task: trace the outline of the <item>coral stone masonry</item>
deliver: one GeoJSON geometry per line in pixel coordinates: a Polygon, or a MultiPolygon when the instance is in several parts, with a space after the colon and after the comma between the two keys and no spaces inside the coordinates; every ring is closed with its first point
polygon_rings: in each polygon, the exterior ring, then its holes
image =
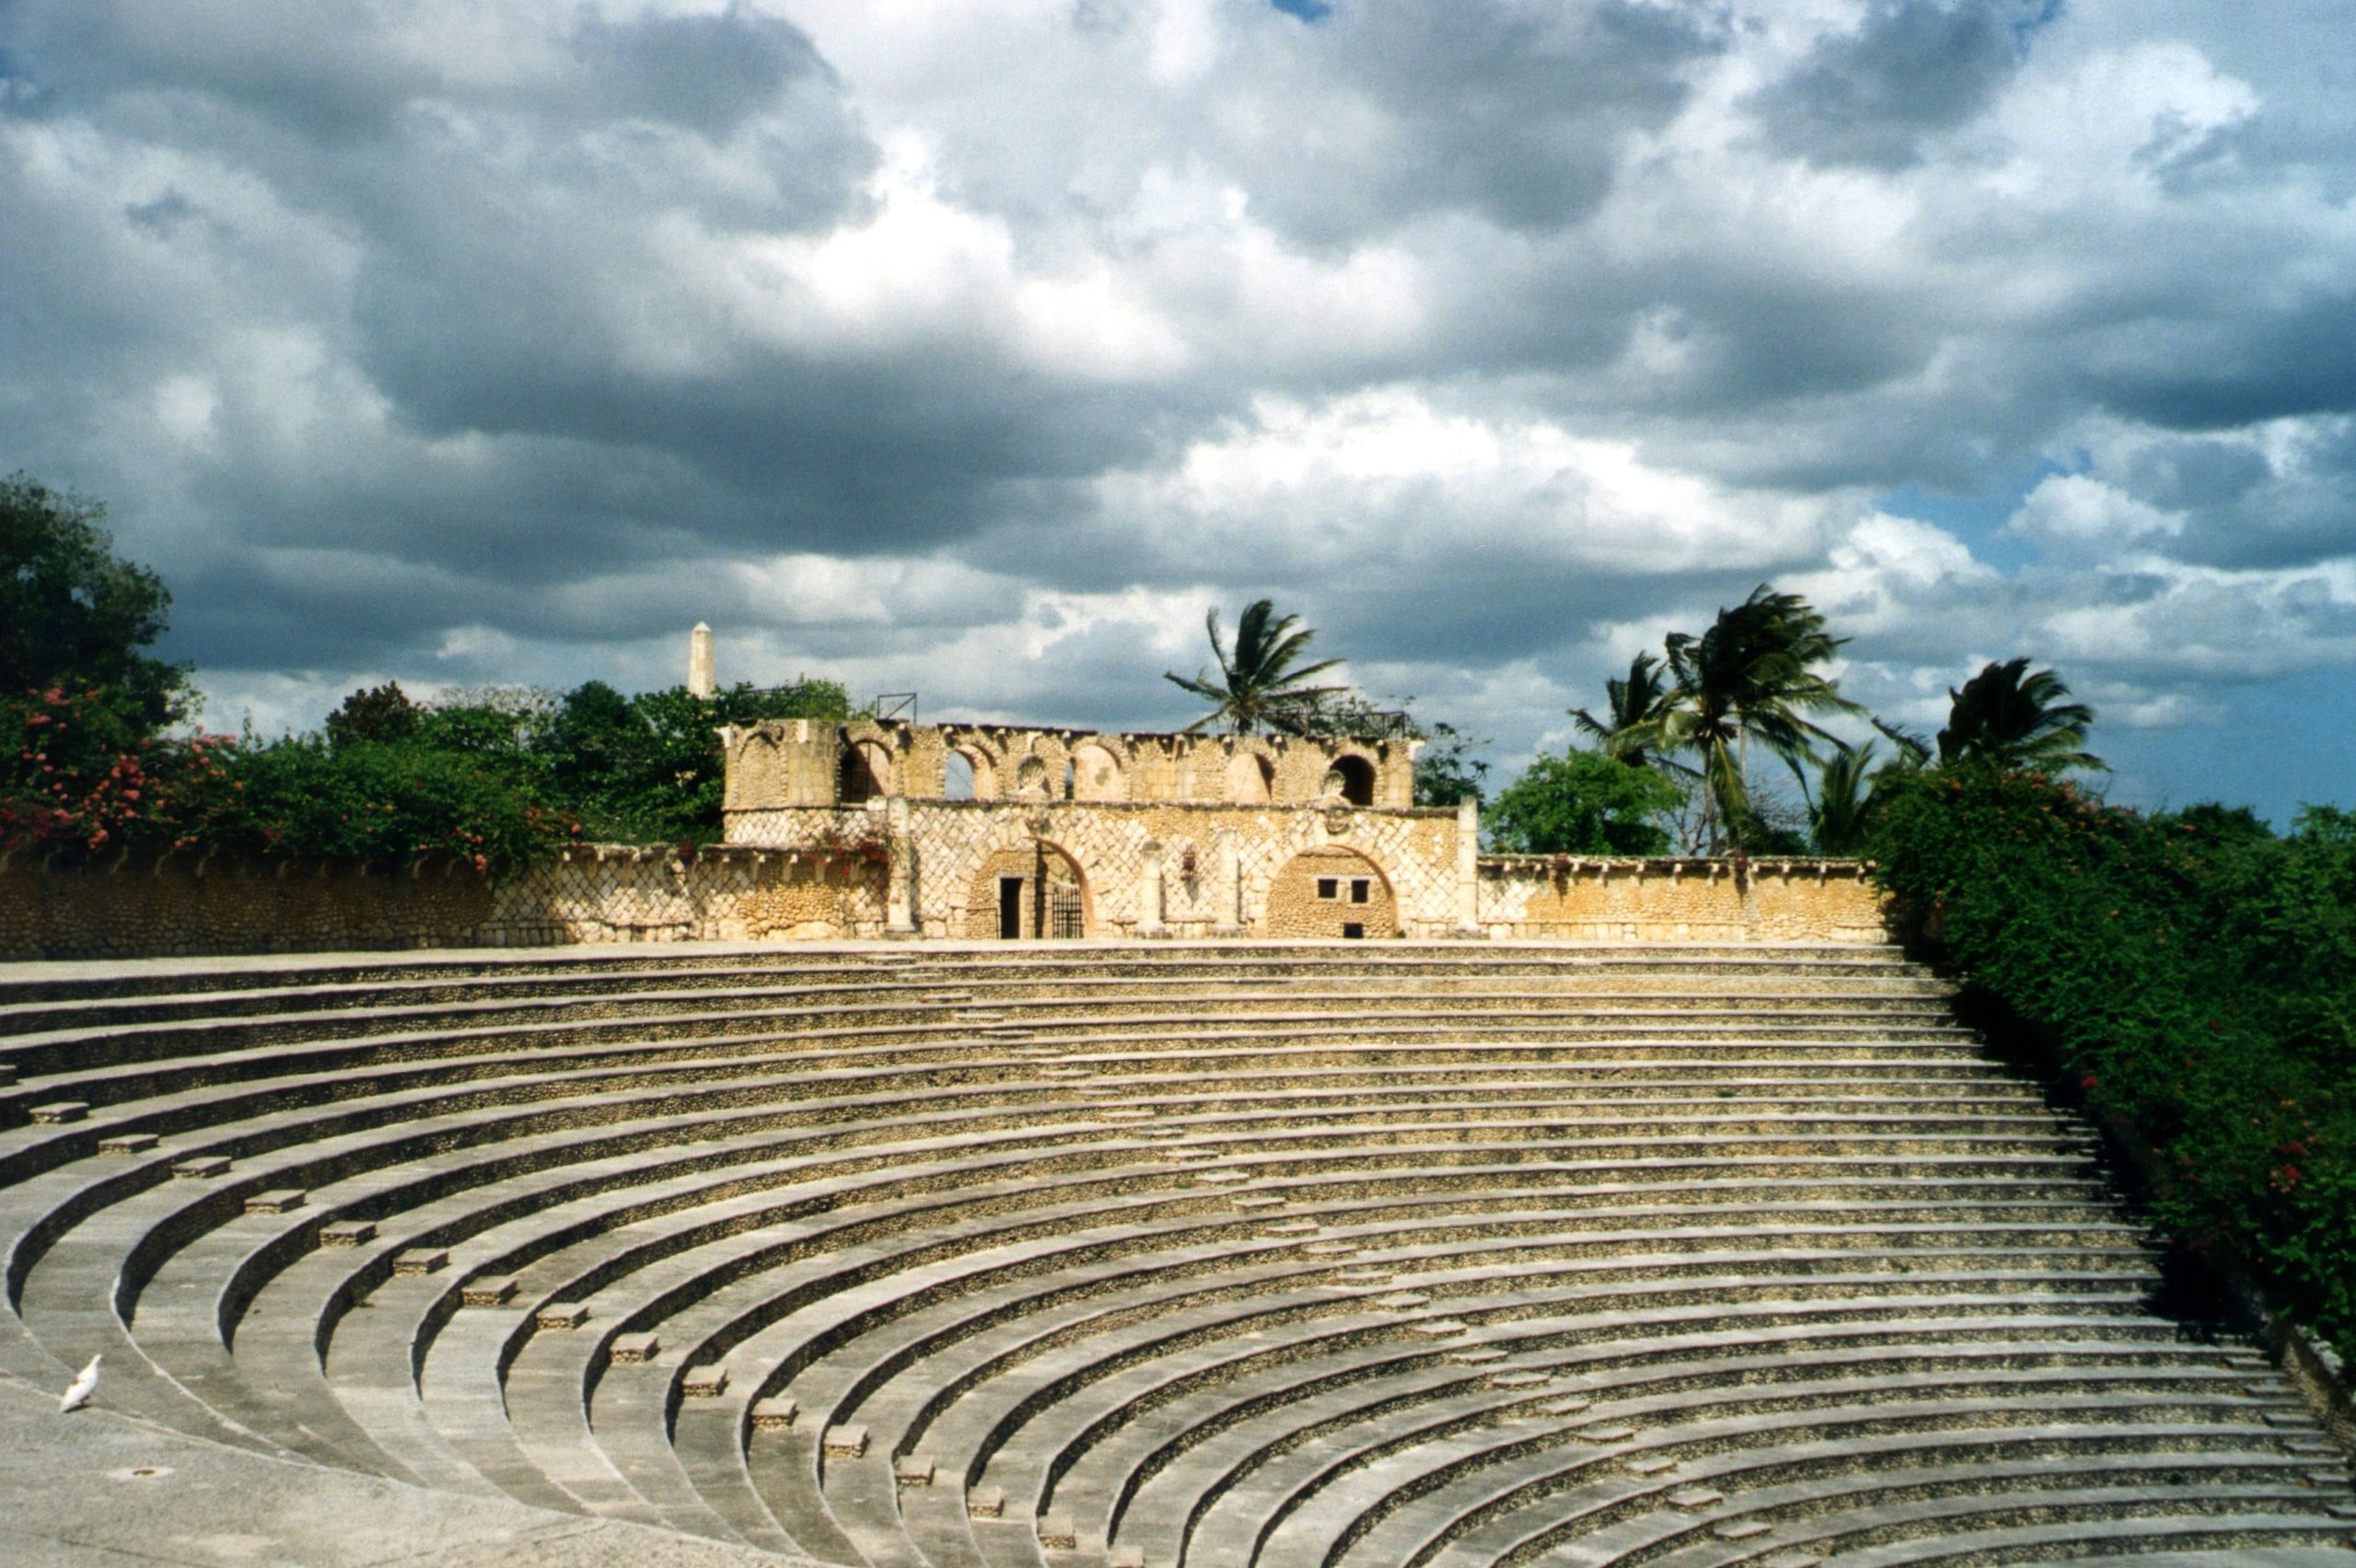
{"type": "MultiPolygon", "coordinates": [[[[1263,937],[1321,939],[1555,937],[1584,940],[1766,940],[1882,941],[1887,934],[1880,900],[1855,862],[1660,860],[1481,856],[1475,810],[1413,805],[1415,740],[1113,733],[1037,727],[790,720],[724,729],[726,836],[730,847],[823,866],[867,862],[880,879],[884,922],[854,934],[958,939],[1263,937]]],[[[844,936],[817,918],[797,934],[844,936]]]]}
{"type": "Polygon", "coordinates": [[[1888,940],[1881,899],[1857,861],[1483,856],[1475,808],[1413,806],[1414,740],[1117,734],[1037,727],[791,720],[725,729],[725,843],[699,846],[573,846],[558,861],[498,883],[446,860],[396,869],[248,862],[195,854],[79,863],[0,856],[0,958],[126,957],[203,953],[699,940],[1513,938],[1588,941],[1772,940],[1871,943],[1888,940]]]}

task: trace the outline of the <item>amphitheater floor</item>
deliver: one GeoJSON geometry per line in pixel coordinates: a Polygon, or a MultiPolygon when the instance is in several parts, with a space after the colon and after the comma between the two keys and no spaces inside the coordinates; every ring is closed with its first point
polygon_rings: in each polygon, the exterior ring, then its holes
{"type": "Polygon", "coordinates": [[[595,1520],[497,1499],[468,1498],[455,1507],[449,1495],[344,1470],[278,1459],[206,1442],[95,1408],[61,1417],[56,1411],[57,1390],[0,1375],[0,1562],[14,1568],[131,1568],[134,1565],[295,1565],[299,1568],[377,1568],[430,1564],[458,1568],[794,1568],[799,1560],[616,1520],[595,1520]]]}

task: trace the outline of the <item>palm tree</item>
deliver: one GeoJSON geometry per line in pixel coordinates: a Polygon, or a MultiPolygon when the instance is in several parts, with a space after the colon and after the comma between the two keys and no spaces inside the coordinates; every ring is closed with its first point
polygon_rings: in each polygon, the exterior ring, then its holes
{"type": "Polygon", "coordinates": [[[1669,695],[1660,661],[1650,651],[1639,651],[1632,661],[1626,678],[1606,680],[1607,718],[1600,720],[1585,708],[1569,710],[1578,732],[1595,740],[1605,755],[1641,767],[1653,762],[1637,736],[1638,727],[1660,716],[1669,695]]]}
{"type": "Polygon", "coordinates": [[[2051,669],[2027,673],[2028,659],[1989,663],[1959,689],[1950,689],[1951,708],[1948,724],[1937,736],[1937,751],[1942,765],[1971,758],[2003,768],[2060,772],[2074,769],[2108,771],[2102,759],[2082,749],[2096,714],[2087,705],[2070,701],[2067,686],[2051,669]]]}
{"type": "Polygon", "coordinates": [[[1869,721],[1877,731],[1893,743],[1896,754],[1881,771],[1894,773],[1919,771],[1929,767],[1934,751],[1933,743],[1917,732],[1886,721],[1877,716],[1869,721]]]}
{"type": "Polygon", "coordinates": [[[1812,757],[1814,742],[1839,743],[1807,714],[1862,712],[1859,706],[1840,696],[1834,682],[1812,669],[1833,656],[1845,640],[1825,633],[1823,617],[1796,594],[1775,593],[1761,583],[1742,605],[1720,611],[1711,628],[1699,636],[1673,633],[1666,640],[1667,669],[1672,685],[1657,716],[1640,722],[1630,731],[1627,744],[1657,751],[1697,753],[1713,838],[1740,847],[1752,824],[1747,755],[1753,737],[1805,780],[1800,762],[1812,757]]]}
{"type": "Polygon", "coordinates": [[[1817,786],[1808,801],[1809,826],[1818,851],[1827,856],[1854,855],[1864,842],[1868,819],[1879,790],[1873,764],[1877,745],[1869,741],[1860,747],[1839,746],[1818,765],[1817,786]]]}
{"type": "Polygon", "coordinates": [[[1276,616],[1272,600],[1264,598],[1250,605],[1240,619],[1231,652],[1223,643],[1216,607],[1207,614],[1206,626],[1219,672],[1217,681],[1205,670],[1191,679],[1168,671],[1165,677],[1186,691],[1217,703],[1215,709],[1188,726],[1185,732],[1196,732],[1225,721],[1240,734],[1252,734],[1265,729],[1294,733],[1306,732],[1320,702],[1348,688],[1341,686],[1311,686],[1304,683],[1342,663],[1334,659],[1295,668],[1315,634],[1310,628],[1296,629],[1297,615],[1276,616]]]}

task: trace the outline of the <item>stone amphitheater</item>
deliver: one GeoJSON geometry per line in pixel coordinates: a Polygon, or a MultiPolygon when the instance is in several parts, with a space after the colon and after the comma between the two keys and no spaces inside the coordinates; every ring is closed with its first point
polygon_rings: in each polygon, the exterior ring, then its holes
{"type": "Polygon", "coordinates": [[[15,1113],[0,1134],[7,1312],[0,1328],[0,1557],[25,1562],[823,1563],[895,1568],[1447,1568],[1530,1563],[1784,1568],[2124,1562],[2331,1568],[2356,1531],[2346,1458],[2261,1355],[2191,1335],[2155,1309],[2153,1248],[2104,1186],[2090,1140],[1959,1027],[1941,983],[1887,946],[936,941],[25,964],[0,968],[0,1015],[15,1113]],[[97,1352],[105,1376],[93,1410],[60,1418],[55,1391],[97,1352]]]}

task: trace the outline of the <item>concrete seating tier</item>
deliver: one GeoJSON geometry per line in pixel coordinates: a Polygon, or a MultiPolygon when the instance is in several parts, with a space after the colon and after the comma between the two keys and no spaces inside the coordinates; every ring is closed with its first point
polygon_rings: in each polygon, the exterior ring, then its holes
{"type": "Polygon", "coordinates": [[[2264,1359],[2159,1317],[2148,1245],[2093,1166],[2091,1140],[1982,1052],[1930,974],[1877,948],[1229,943],[677,949],[31,967],[0,974],[1,1371],[48,1381],[107,1351],[107,1405],[202,1437],[471,1496],[496,1496],[875,1568],[1098,1568],[1102,1565],[1959,1564],[2137,1559],[2312,1568],[2356,1540],[2346,1460],[2264,1359]]]}

